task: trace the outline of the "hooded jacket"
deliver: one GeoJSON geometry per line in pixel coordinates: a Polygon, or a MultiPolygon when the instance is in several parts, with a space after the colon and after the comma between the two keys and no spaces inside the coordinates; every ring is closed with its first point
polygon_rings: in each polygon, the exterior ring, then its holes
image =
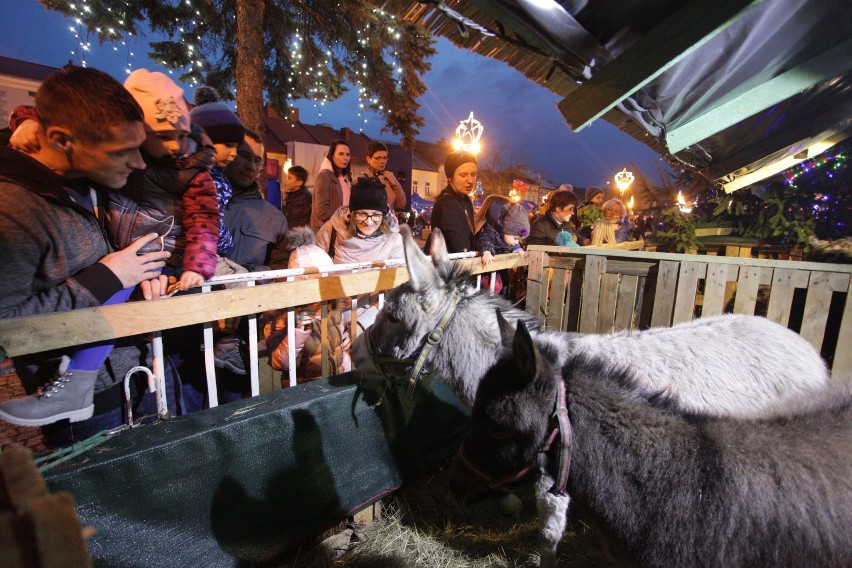
{"type": "Polygon", "coordinates": [[[356,235],[350,236],[349,221],[350,212],[348,207],[341,207],[329,221],[325,223],[317,234],[317,245],[324,251],[329,251],[332,231],[337,233],[332,253],[330,253],[335,264],[345,264],[363,262],[371,262],[377,260],[399,259],[404,258],[402,237],[398,232],[398,224],[394,222],[395,216],[391,214],[385,218],[391,222],[392,233],[385,234],[378,231],[369,237],[363,238],[356,235]]]}
{"type": "Polygon", "coordinates": [[[315,182],[311,218],[311,227],[316,233],[324,225],[341,206],[347,206],[351,189],[351,185],[349,179],[342,175],[336,175],[331,161],[325,156],[315,182]]]}

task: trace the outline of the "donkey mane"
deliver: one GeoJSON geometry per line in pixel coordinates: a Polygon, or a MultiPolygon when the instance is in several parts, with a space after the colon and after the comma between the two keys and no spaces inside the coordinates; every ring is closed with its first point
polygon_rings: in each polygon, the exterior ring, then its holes
{"type": "MultiPolygon", "coordinates": [[[[621,393],[647,401],[650,405],[663,411],[675,414],[692,414],[691,410],[681,404],[680,400],[670,388],[660,389],[654,389],[637,378],[636,373],[627,366],[621,363],[614,363],[600,358],[581,354],[566,360],[561,369],[561,378],[566,381],[570,391],[571,378],[574,374],[580,371],[594,374],[601,377],[606,377],[603,382],[612,385],[621,393]]],[[[544,357],[551,361],[558,361],[558,355],[551,344],[536,345],[544,357]]]]}
{"type": "Polygon", "coordinates": [[[474,291],[470,281],[474,273],[461,263],[441,262],[434,265],[439,278],[448,290],[453,291],[465,298],[474,311],[483,310],[483,313],[493,314],[497,308],[509,322],[524,321],[528,329],[539,332],[542,328],[542,324],[540,320],[527,312],[516,307],[507,300],[490,292],[490,290],[484,288],[474,291]]]}

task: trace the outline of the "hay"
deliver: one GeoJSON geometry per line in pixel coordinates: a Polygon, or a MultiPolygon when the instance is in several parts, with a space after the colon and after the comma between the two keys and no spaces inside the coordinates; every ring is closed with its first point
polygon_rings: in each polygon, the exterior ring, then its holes
{"type": "MultiPolygon", "coordinates": [[[[462,504],[449,490],[447,467],[443,467],[433,476],[410,486],[383,501],[382,518],[363,527],[354,527],[324,541],[323,545],[302,548],[289,559],[275,566],[282,568],[525,568],[538,566],[537,528],[535,508],[531,487],[520,488],[518,494],[525,506],[519,517],[511,518],[500,514],[495,500],[488,500],[470,505],[462,504]],[[349,540],[349,549],[342,553],[341,541],[349,540]]],[[[598,547],[596,535],[587,527],[581,525],[567,531],[559,550],[559,566],[575,568],[607,568],[612,565],[598,547]]]]}

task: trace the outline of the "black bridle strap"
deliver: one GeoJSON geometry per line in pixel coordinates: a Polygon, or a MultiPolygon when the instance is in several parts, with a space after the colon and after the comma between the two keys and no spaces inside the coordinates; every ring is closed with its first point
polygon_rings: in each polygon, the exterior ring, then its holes
{"type": "Polygon", "coordinates": [[[432,349],[442,341],[444,337],[444,331],[451,321],[456,312],[457,307],[462,298],[459,294],[454,294],[450,300],[441,318],[436,326],[426,337],[425,343],[419,354],[409,377],[409,383],[407,394],[411,398],[418,383],[428,357],[432,349]]]}
{"type": "Polygon", "coordinates": [[[384,366],[390,363],[405,365],[410,365],[414,363],[414,359],[410,358],[406,359],[399,359],[391,357],[380,356],[375,350],[371,337],[372,337],[373,326],[369,326],[364,332],[366,346],[370,357],[373,362],[378,373],[382,378],[393,383],[397,382],[395,377],[386,372],[384,366]]]}

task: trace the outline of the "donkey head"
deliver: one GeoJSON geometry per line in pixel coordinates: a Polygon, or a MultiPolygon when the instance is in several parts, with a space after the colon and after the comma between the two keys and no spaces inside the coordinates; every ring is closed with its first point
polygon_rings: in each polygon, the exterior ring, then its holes
{"type": "Polygon", "coordinates": [[[494,318],[495,307],[512,321],[526,318],[535,329],[541,326],[539,321],[486,290],[476,291],[470,270],[462,263],[449,261],[445,242],[439,230],[433,231],[431,259],[422,253],[404,225],[402,231],[406,259],[410,280],[388,293],[385,304],[373,325],[354,342],[352,349],[353,361],[359,370],[390,374],[401,378],[408,377],[412,384],[416,383],[414,376],[422,369],[431,371],[453,390],[464,405],[470,406],[481,378],[494,360],[501,343],[498,326],[494,318]]]}
{"type": "Polygon", "coordinates": [[[532,471],[537,471],[543,458],[541,452],[552,429],[549,410],[552,406],[560,377],[535,346],[524,322],[518,322],[517,331],[498,314],[505,346],[499,361],[489,369],[479,386],[471,413],[471,431],[460,450],[450,472],[452,488],[466,499],[474,499],[494,491],[509,491],[509,486],[532,471]]]}

